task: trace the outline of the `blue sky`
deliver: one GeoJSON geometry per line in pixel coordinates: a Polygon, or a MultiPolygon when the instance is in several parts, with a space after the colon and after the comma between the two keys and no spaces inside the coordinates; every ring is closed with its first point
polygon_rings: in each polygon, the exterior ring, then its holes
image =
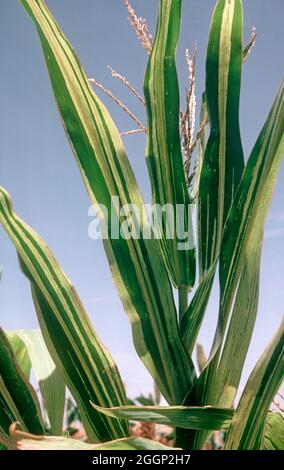
{"type": "MultiPolygon", "coordinates": [[[[88,239],[89,201],[57,114],[36,32],[30,20],[17,0],[1,0],[0,33],[1,63],[0,111],[1,129],[0,184],[10,192],[17,212],[43,236],[77,289],[99,335],[117,360],[130,396],[151,390],[152,381],[133,349],[129,324],[114,288],[101,242],[88,239]]],[[[107,65],[126,75],[137,88],[141,89],[147,56],[129,26],[123,0],[47,0],[48,5],[76,50],[87,73],[115,92],[144,121],[144,111],[137,101],[120,84],[110,77],[107,65]]],[[[280,0],[244,0],[244,39],[248,42],[252,25],[257,27],[257,43],[243,70],[241,105],[241,127],[244,147],[247,157],[260,130],[283,76],[283,30],[284,2],[280,0]]],[[[261,292],[258,318],[244,373],[243,381],[279,324],[284,311],[284,203],[283,198],[284,168],[282,164],[269,218],[267,222],[261,273],[261,292]]],[[[0,229],[0,263],[3,267],[3,276],[0,288],[1,326],[6,329],[33,328],[38,326],[27,280],[21,274],[14,249],[4,233],[0,229]]],[[[197,65],[197,82],[198,104],[204,87],[204,66],[209,24],[214,0],[185,0],[178,58],[181,92],[185,89],[187,74],[184,58],[185,48],[192,49],[196,40],[198,48],[197,65]]],[[[149,202],[149,185],[144,156],[144,136],[125,137],[126,149],[146,201],[149,202]]],[[[206,321],[200,336],[201,343],[209,350],[216,320],[217,298],[215,294],[210,304],[206,321]]],[[[158,0],[132,1],[137,13],[147,19],[150,30],[154,32],[158,0]]],[[[132,121],[106,97],[102,97],[121,131],[133,128],[132,121]]]]}

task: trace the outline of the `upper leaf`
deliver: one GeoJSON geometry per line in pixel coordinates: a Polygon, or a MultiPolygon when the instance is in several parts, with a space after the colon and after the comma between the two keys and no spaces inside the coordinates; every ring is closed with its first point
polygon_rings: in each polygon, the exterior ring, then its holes
{"type": "Polygon", "coordinates": [[[208,44],[206,64],[206,100],[210,126],[210,133],[205,152],[201,175],[199,191],[199,261],[200,277],[202,278],[214,261],[219,250],[225,221],[235,193],[240,181],[244,167],[244,161],[239,124],[239,107],[242,61],[242,26],[243,20],[241,0],[218,0],[213,13],[208,44]]]}
{"type": "Polygon", "coordinates": [[[144,89],[147,107],[148,121],[147,147],[146,154],[151,183],[153,202],[165,208],[168,203],[173,211],[174,219],[173,225],[171,228],[166,211],[163,215],[162,225],[160,229],[163,235],[162,244],[162,249],[168,270],[175,286],[193,286],[195,279],[195,254],[191,216],[189,209],[190,200],[186,182],[181,149],[180,128],[180,106],[179,89],[176,65],[176,51],[179,33],[182,0],[160,0],[159,16],[155,40],[148,64],[144,84],[144,89]],[[181,231],[188,232],[187,246],[180,235],[181,231]],[[170,227],[173,232],[173,237],[169,238],[167,234],[170,227]]]}

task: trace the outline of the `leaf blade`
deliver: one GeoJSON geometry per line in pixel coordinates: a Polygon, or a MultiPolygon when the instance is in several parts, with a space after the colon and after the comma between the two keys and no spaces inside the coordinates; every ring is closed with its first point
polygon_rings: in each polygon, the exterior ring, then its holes
{"type": "Polygon", "coordinates": [[[244,161],[239,124],[239,106],[242,60],[242,4],[240,0],[218,0],[212,16],[206,62],[206,99],[210,128],[210,133],[205,152],[201,175],[199,197],[199,256],[200,276],[203,277],[213,263],[220,247],[223,228],[232,200],[241,178],[244,166],[244,161]]]}
{"type": "Polygon", "coordinates": [[[283,380],[284,362],[284,320],[283,320],[276,334],[269,345],[261,356],[256,366],[250,376],[244,390],[228,433],[225,445],[225,449],[256,449],[260,448],[261,444],[263,428],[268,411],[272,401],[283,380]]]}
{"type": "Polygon", "coordinates": [[[19,339],[26,347],[31,364],[36,376],[48,415],[50,426],[50,430],[53,435],[59,435],[62,433],[63,425],[63,419],[65,404],[65,385],[60,372],[59,372],[51,358],[45,344],[40,330],[16,330],[18,331],[9,332],[9,341],[19,339]]]}
{"type": "Polygon", "coordinates": [[[157,30],[152,51],[148,63],[144,83],[144,90],[146,101],[148,120],[148,129],[146,154],[147,164],[150,176],[153,203],[165,208],[168,203],[173,209],[175,224],[173,237],[169,240],[167,236],[167,221],[163,220],[160,230],[163,235],[161,246],[165,261],[173,283],[176,287],[193,286],[195,281],[195,254],[191,216],[188,210],[190,202],[183,164],[181,148],[179,119],[180,111],[180,104],[178,80],[176,66],[176,51],[179,34],[182,0],[160,0],[157,30]],[[182,221],[185,231],[189,231],[188,247],[183,249],[178,248],[182,241],[178,239],[178,225],[182,221]],[[184,206],[183,217],[177,211],[177,207],[184,206]]]}
{"type": "Polygon", "coordinates": [[[17,420],[24,430],[37,434],[44,434],[44,427],[39,404],[36,393],[24,374],[16,360],[15,356],[4,331],[0,328],[0,440],[5,445],[10,444],[9,428],[13,421],[17,420]]]}
{"type": "Polygon", "coordinates": [[[232,409],[208,407],[194,407],[172,406],[145,406],[141,407],[133,406],[129,406],[109,408],[101,408],[92,404],[98,411],[109,416],[131,420],[161,424],[188,429],[210,429],[214,430],[219,429],[224,429],[228,427],[234,412],[232,409]]]}
{"type": "MultiPolygon", "coordinates": [[[[42,0],[20,0],[31,16],[38,30],[53,89],[61,115],[62,121],[71,144],[85,184],[92,202],[103,205],[109,214],[114,210],[115,218],[118,218],[120,231],[123,227],[118,209],[112,205],[112,196],[118,197],[122,207],[134,203],[139,210],[139,218],[133,213],[133,225],[139,227],[143,233],[149,229],[149,223],[141,195],[123,147],[119,133],[106,109],[98,99],[91,87],[73,50],[42,0]]],[[[110,232],[104,244],[115,283],[125,309],[131,322],[134,342],[137,352],[150,372],[154,377],[168,402],[181,403],[196,377],[194,367],[181,340],[177,322],[177,317],[171,287],[166,270],[163,265],[157,240],[138,239],[121,236],[114,238],[110,232]],[[179,380],[175,371],[179,371],[179,380]]],[[[99,213],[102,225],[110,229],[109,225],[100,207],[99,213]]]]}
{"type": "Polygon", "coordinates": [[[90,439],[113,437],[124,437],[128,434],[128,430],[124,423],[115,423],[108,420],[102,420],[98,413],[93,413],[83,404],[93,397],[94,402],[123,404],[125,399],[123,384],[115,364],[105,347],[102,345],[93,328],[74,288],[58,264],[50,250],[42,239],[14,213],[10,197],[4,189],[0,187],[0,221],[14,245],[18,253],[23,271],[31,283],[34,302],[42,333],[51,356],[56,365],[63,375],[66,383],[78,404],[86,430],[90,439]]]}

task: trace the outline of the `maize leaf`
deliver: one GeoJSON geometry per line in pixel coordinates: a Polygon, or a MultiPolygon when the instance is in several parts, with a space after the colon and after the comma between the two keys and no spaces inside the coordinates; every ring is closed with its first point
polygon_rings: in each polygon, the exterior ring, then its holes
{"type": "Polygon", "coordinates": [[[109,408],[103,408],[93,405],[98,411],[108,416],[113,417],[126,419],[134,421],[149,422],[177,427],[187,429],[213,430],[222,429],[226,429],[230,424],[234,412],[232,409],[208,407],[159,406],[145,406],[141,407],[133,406],[129,406],[109,408]]]}
{"type": "Polygon", "coordinates": [[[188,350],[192,352],[200,328],[202,323],[212,287],[221,243],[224,224],[236,190],[240,182],[244,166],[244,160],[239,125],[239,107],[242,61],[242,4],[240,0],[218,0],[212,16],[207,52],[206,67],[206,81],[205,100],[210,126],[210,133],[205,150],[200,177],[198,197],[199,268],[200,284],[182,320],[183,337],[188,350]]]}
{"type": "MultiPolygon", "coordinates": [[[[241,273],[245,266],[247,253],[252,246],[256,247],[261,245],[265,220],[270,204],[278,172],[284,153],[284,101],[283,97],[284,87],[282,83],[267,119],[252,151],[228,216],[224,229],[221,248],[220,271],[220,285],[221,291],[219,316],[215,336],[208,363],[187,397],[184,404],[205,405],[216,405],[218,401],[214,390],[214,377],[218,383],[217,369],[220,351],[239,280],[241,273]]],[[[206,291],[208,282],[205,276],[198,290],[196,296],[204,287],[206,291]]],[[[201,444],[196,442],[195,438],[191,448],[199,448],[201,444]]],[[[248,292],[253,291],[256,287],[248,287],[248,292]]],[[[258,282],[252,275],[252,283],[258,282]]]]}
{"type": "Polygon", "coordinates": [[[35,392],[16,360],[15,356],[4,331],[0,328],[0,441],[9,448],[13,446],[9,434],[9,427],[14,421],[18,421],[22,429],[25,431],[40,435],[44,433],[44,428],[39,403],[35,392]]]}
{"type": "Polygon", "coordinates": [[[56,367],[50,356],[45,344],[40,330],[20,330],[6,333],[11,344],[14,345],[20,342],[25,345],[29,360],[31,364],[40,389],[43,400],[44,407],[46,408],[50,426],[50,432],[54,435],[60,435],[63,429],[63,418],[65,406],[65,385],[60,372],[56,367]]]}
{"type": "MultiPolygon", "coordinates": [[[[220,341],[223,335],[235,294],[239,279],[249,248],[260,243],[262,239],[262,231],[270,204],[278,172],[284,153],[284,81],[278,92],[267,119],[248,160],[241,182],[231,208],[225,225],[221,248],[220,278],[221,296],[221,305],[214,347],[211,354],[211,359],[220,345],[220,341]]],[[[194,318],[198,316],[210,288],[211,275],[215,268],[213,264],[199,286],[188,310],[194,318]]],[[[183,334],[184,338],[191,338],[190,324],[187,320],[185,324],[186,328],[183,334]]],[[[215,262],[219,261],[217,255],[215,262]]]]}
{"type": "Polygon", "coordinates": [[[218,0],[215,7],[212,18],[207,52],[206,67],[206,99],[210,128],[210,133],[205,152],[202,168],[199,190],[199,261],[200,277],[202,278],[213,263],[219,250],[222,237],[223,228],[232,200],[240,181],[244,167],[244,160],[239,125],[239,106],[242,60],[242,5],[241,0],[218,0]]]}
{"type": "MultiPolygon", "coordinates": [[[[196,201],[198,195],[200,183],[200,178],[202,170],[203,163],[206,146],[206,130],[207,110],[207,106],[206,101],[205,92],[203,92],[202,97],[201,109],[200,111],[199,128],[197,136],[196,153],[196,158],[195,171],[192,190],[190,192],[190,198],[193,203],[196,201]]],[[[200,273],[201,275],[201,269],[199,269],[200,273]]]]}
{"type": "Polygon", "coordinates": [[[257,246],[250,245],[245,261],[243,270],[241,274],[235,302],[220,360],[215,375],[215,382],[212,387],[211,396],[213,395],[213,402],[221,406],[232,406],[238,389],[244,364],[250,344],[258,309],[261,253],[262,247],[262,234],[257,246]]]}
{"type": "Polygon", "coordinates": [[[47,347],[54,362],[63,375],[66,383],[78,405],[89,439],[94,441],[127,436],[128,432],[126,424],[107,419],[102,419],[100,414],[90,408],[89,400],[104,405],[125,404],[125,395],[123,385],[116,366],[108,352],[97,337],[75,290],[59,266],[50,250],[39,236],[14,213],[10,198],[4,189],[0,188],[0,221],[14,245],[18,253],[23,271],[31,283],[33,297],[42,333],[47,347]]]}
{"type": "Polygon", "coordinates": [[[9,341],[17,361],[21,369],[29,381],[32,366],[30,358],[28,352],[27,348],[23,340],[18,336],[6,331],[6,335],[9,341]]]}
{"type": "Polygon", "coordinates": [[[284,321],[283,319],[278,331],[273,339],[262,355],[252,373],[245,387],[235,414],[231,423],[225,445],[226,450],[235,449],[259,449],[261,446],[263,429],[270,405],[283,380],[284,372],[284,321]]]}
{"type": "MultiPolygon", "coordinates": [[[[10,432],[15,444],[19,450],[87,450],[91,451],[114,450],[173,450],[173,448],[168,447],[156,441],[152,441],[148,439],[140,438],[128,438],[120,439],[104,443],[94,444],[87,443],[79,440],[62,437],[56,437],[36,436],[16,430],[14,425],[12,426],[10,432]]],[[[95,459],[97,453],[94,453],[93,458],[95,459]]]]}
{"type": "Polygon", "coordinates": [[[282,414],[274,412],[269,412],[266,419],[264,427],[262,446],[261,444],[261,450],[284,450],[284,419],[282,414]]]}
{"type": "Polygon", "coordinates": [[[194,367],[180,338],[175,307],[170,282],[162,262],[158,240],[130,237],[125,234],[125,228],[117,209],[112,203],[112,196],[118,197],[121,206],[136,204],[140,218],[134,210],[132,216],[133,226],[140,228],[142,232],[149,229],[149,223],[144,205],[133,173],[123,147],[119,133],[106,109],[92,90],[85,74],[73,50],[45,5],[44,0],[20,0],[32,18],[39,34],[50,78],[63,123],[75,155],[85,184],[92,202],[104,205],[109,214],[114,211],[124,236],[113,237],[110,232],[111,228],[102,211],[99,212],[103,226],[107,228],[109,237],[104,244],[115,283],[124,306],[132,325],[133,339],[137,352],[154,378],[167,401],[171,403],[181,403],[195,379],[194,367]]]}
{"type": "Polygon", "coordinates": [[[153,48],[149,59],[144,82],[144,91],[147,105],[148,123],[147,146],[146,154],[151,183],[153,203],[165,207],[168,203],[174,212],[175,225],[172,240],[167,236],[168,228],[166,212],[160,228],[162,235],[162,251],[173,283],[176,287],[193,286],[195,281],[195,254],[191,216],[188,212],[190,201],[183,165],[180,136],[180,106],[179,89],[176,65],[176,51],[179,34],[182,0],[160,0],[157,30],[153,48]],[[178,239],[178,223],[189,234],[188,247],[180,248],[184,242],[178,239]],[[176,211],[184,205],[184,209],[181,215],[176,211]]]}

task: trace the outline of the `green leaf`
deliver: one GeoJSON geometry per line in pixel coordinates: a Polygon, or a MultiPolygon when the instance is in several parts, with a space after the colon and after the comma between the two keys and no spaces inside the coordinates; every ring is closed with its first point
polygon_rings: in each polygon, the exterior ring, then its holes
{"type": "Polygon", "coordinates": [[[144,84],[144,91],[147,105],[148,123],[147,148],[146,153],[148,169],[150,174],[153,203],[163,207],[169,204],[173,210],[175,223],[172,240],[167,237],[167,217],[165,213],[160,229],[163,235],[162,242],[162,250],[173,284],[177,287],[187,286],[192,287],[195,281],[195,254],[191,216],[188,212],[190,201],[183,165],[180,134],[180,104],[179,89],[176,65],[176,51],[179,34],[182,0],[160,0],[159,15],[156,36],[148,64],[144,84]],[[179,249],[184,242],[178,238],[178,223],[187,233],[189,230],[188,248],[179,249]],[[178,209],[185,205],[183,214],[179,215],[178,209]]]}
{"type": "Polygon", "coordinates": [[[14,421],[18,421],[23,430],[36,434],[44,434],[44,428],[39,403],[35,392],[16,360],[15,356],[4,331],[0,328],[0,441],[9,448],[13,446],[9,436],[9,427],[14,421]]]}
{"type": "Polygon", "coordinates": [[[161,256],[158,240],[152,239],[129,237],[129,231],[125,225],[125,214],[123,217],[111,197],[119,197],[120,208],[134,204],[138,210],[132,211],[132,226],[142,233],[149,232],[149,220],[133,172],[127,159],[119,133],[106,109],[97,97],[91,87],[75,53],[47,8],[43,0],[20,0],[36,25],[41,42],[51,82],[62,120],[77,161],[82,176],[92,202],[104,205],[98,211],[103,228],[108,232],[104,244],[115,283],[132,326],[134,344],[139,355],[157,383],[163,395],[169,403],[181,403],[196,377],[194,367],[181,340],[171,286],[161,256]],[[111,234],[111,223],[107,222],[106,212],[119,222],[120,234],[116,237],[111,234]]]}
{"type": "Polygon", "coordinates": [[[65,404],[65,385],[60,372],[56,367],[46,347],[40,330],[18,330],[7,334],[9,339],[10,343],[21,342],[25,345],[33,369],[40,388],[49,419],[51,434],[56,435],[61,434],[63,427],[63,419],[65,404]]]}
{"type": "Polygon", "coordinates": [[[197,133],[196,156],[195,173],[193,182],[193,186],[190,195],[191,201],[195,202],[198,195],[200,183],[200,179],[206,147],[206,126],[208,114],[207,109],[206,99],[205,92],[203,92],[202,96],[201,111],[200,109],[199,129],[197,133]]]}
{"type": "Polygon", "coordinates": [[[270,344],[263,353],[249,378],[242,395],[231,425],[228,434],[225,445],[225,449],[259,449],[261,445],[263,428],[271,403],[283,380],[284,362],[284,320],[283,320],[276,335],[274,337],[270,344]]]}
{"type": "MultiPolygon", "coordinates": [[[[253,149],[245,168],[243,176],[228,216],[224,229],[221,247],[220,276],[221,302],[218,323],[214,343],[209,360],[210,362],[220,346],[234,299],[240,275],[243,269],[249,248],[260,246],[262,239],[262,231],[270,204],[279,169],[284,153],[284,81],[278,92],[268,117],[253,149]]],[[[206,302],[215,269],[213,264],[199,286],[188,310],[194,318],[198,317],[206,302]]],[[[184,338],[191,338],[190,331],[184,331],[184,338]]],[[[187,321],[186,325],[189,330],[190,326],[187,321]]],[[[219,261],[217,256],[214,263],[219,261]]],[[[203,380],[204,375],[199,381],[203,380]]]]}
{"type": "Polygon", "coordinates": [[[85,451],[83,450],[95,451],[92,459],[96,459],[96,451],[119,450],[155,450],[167,451],[177,450],[172,447],[169,447],[158,442],[142,438],[133,438],[121,439],[99,444],[90,444],[79,440],[61,437],[47,437],[43,436],[40,438],[24,433],[20,433],[17,431],[14,439],[17,441],[17,446],[19,450],[78,450],[85,451]]]}
{"type": "Polygon", "coordinates": [[[117,368],[109,353],[99,340],[91,324],[74,288],[58,264],[50,250],[42,239],[14,213],[9,195],[4,189],[0,188],[0,221],[14,245],[18,253],[23,271],[31,283],[33,297],[42,333],[47,347],[54,362],[63,375],[66,384],[77,402],[87,434],[90,440],[100,439],[104,440],[127,436],[128,432],[126,424],[104,418],[88,405],[89,399],[104,406],[111,406],[125,403],[126,399],[123,385],[117,368]]]}
{"type": "Polygon", "coordinates": [[[184,341],[189,351],[192,352],[203,320],[213,283],[219,255],[224,225],[233,199],[241,179],[244,167],[244,161],[239,124],[239,107],[242,61],[242,25],[243,21],[242,4],[241,0],[218,0],[212,16],[206,62],[206,84],[205,99],[210,125],[210,134],[208,139],[202,164],[199,186],[198,222],[199,242],[199,266],[200,284],[183,318],[181,327],[184,341]]]}
{"type": "Polygon", "coordinates": [[[223,227],[235,193],[240,182],[244,166],[244,161],[239,124],[239,107],[242,61],[242,27],[243,17],[241,0],[218,0],[212,16],[206,62],[206,98],[210,127],[210,133],[205,152],[202,168],[199,190],[199,261],[200,277],[202,278],[212,265],[219,251],[222,237],[223,227]]]}
{"type": "MultiPolygon", "coordinates": [[[[216,405],[216,397],[214,393],[214,383],[218,382],[217,366],[226,328],[238,286],[240,276],[246,262],[246,257],[251,247],[261,245],[263,228],[271,200],[279,169],[284,153],[284,81],[278,92],[268,117],[253,149],[244,171],[243,176],[235,197],[225,225],[222,239],[220,261],[220,287],[221,291],[219,315],[216,331],[207,366],[203,371],[187,397],[184,404],[205,405],[209,404],[216,405]]],[[[208,294],[208,281],[207,277],[214,268],[214,263],[201,283],[195,295],[198,299],[203,290],[208,294]]],[[[192,442],[192,448],[200,448],[201,444],[192,442]]],[[[197,309],[196,316],[198,316],[200,304],[196,301],[197,309]]],[[[217,256],[215,262],[219,261],[217,256]]]]}
{"type": "Polygon", "coordinates": [[[284,450],[284,420],[283,416],[279,413],[273,412],[269,412],[267,416],[264,428],[263,440],[261,448],[263,450],[284,450]]]}
{"type": "Polygon", "coordinates": [[[187,429],[215,430],[228,428],[230,424],[234,411],[231,409],[207,407],[193,407],[171,406],[145,406],[143,407],[131,406],[108,408],[103,408],[93,405],[95,409],[107,416],[126,419],[136,421],[157,423],[187,429]]]}
{"type": "Polygon", "coordinates": [[[187,309],[182,318],[180,328],[183,333],[182,337],[185,345],[190,354],[192,354],[196,341],[198,334],[202,324],[208,303],[210,295],[214,280],[218,259],[217,257],[215,261],[212,265],[201,281],[187,309]]]}
{"type": "Polygon", "coordinates": [[[14,354],[18,363],[28,380],[29,380],[32,365],[31,362],[28,352],[27,348],[23,340],[18,336],[13,334],[14,333],[5,332],[8,338],[14,354]]]}
{"type": "Polygon", "coordinates": [[[256,247],[251,242],[240,278],[236,298],[220,360],[215,375],[215,382],[212,386],[211,397],[218,406],[232,406],[238,389],[244,364],[250,344],[258,309],[260,273],[260,266],[263,234],[261,233],[260,237],[255,237],[257,241],[256,247]]]}

